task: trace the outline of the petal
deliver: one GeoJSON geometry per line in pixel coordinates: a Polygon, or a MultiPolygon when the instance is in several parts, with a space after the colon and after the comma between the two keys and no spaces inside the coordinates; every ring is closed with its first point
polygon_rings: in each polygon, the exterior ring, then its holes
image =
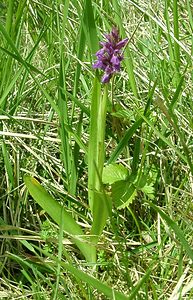
{"type": "Polygon", "coordinates": [[[111,59],[111,62],[114,66],[119,65],[120,65],[120,58],[117,56],[113,55],[111,59]]]}
{"type": "Polygon", "coordinates": [[[128,42],[128,38],[126,38],[122,40],[116,44],[116,49],[120,49],[124,47],[127,43],[128,42]]]}
{"type": "Polygon", "coordinates": [[[119,32],[117,28],[115,27],[114,27],[111,32],[111,34],[113,38],[114,41],[117,42],[118,42],[119,38],[120,40],[119,36],[119,32]]]}
{"type": "Polygon", "coordinates": [[[102,78],[101,82],[104,83],[108,83],[110,80],[112,76],[112,74],[107,74],[105,73],[102,78]]]}
{"type": "Polygon", "coordinates": [[[101,49],[100,50],[96,52],[96,56],[99,57],[103,56],[106,50],[103,48],[101,49]]]}
{"type": "Polygon", "coordinates": [[[112,65],[107,65],[105,69],[105,71],[108,75],[109,74],[113,73],[114,69],[112,65]]]}
{"type": "Polygon", "coordinates": [[[107,42],[102,42],[104,41],[100,42],[100,44],[102,47],[106,47],[107,42]]]}
{"type": "Polygon", "coordinates": [[[116,65],[114,65],[114,72],[119,72],[120,70],[120,63],[116,65]]]}
{"type": "Polygon", "coordinates": [[[111,34],[104,34],[105,38],[111,43],[112,42],[112,38],[111,34]]]}
{"type": "Polygon", "coordinates": [[[99,68],[103,70],[105,70],[105,66],[106,67],[103,63],[103,62],[99,60],[95,62],[92,67],[95,69],[99,68]]]}
{"type": "Polygon", "coordinates": [[[95,55],[96,55],[97,59],[94,63],[93,66],[94,69],[98,69],[97,68],[101,69],[105,72],[102,78],[102,83],[108,83],[114,73],[120,71],[120,64],[123,59],[123,54],[121,50],[127,43],[128,42],[128,38],[121,40],[118,29],[115,27],[111,30],[110,34],[104,34],[104,35],[106,39],[105,41],[100,42],[101,49],[98,50],[95,55]]]}

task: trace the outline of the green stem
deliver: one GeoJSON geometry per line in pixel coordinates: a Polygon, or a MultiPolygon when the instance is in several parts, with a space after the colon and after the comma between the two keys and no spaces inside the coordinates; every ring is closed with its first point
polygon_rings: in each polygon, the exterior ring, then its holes
{"type": "MultiPolygon", "coordinates": [[[[108,87],[107,83],[104,87],[104,93],[101,92],[101,85],[96,76],[94,83],[92,96],[91,103],[90,126],[90,135],[88,151],[88,194],[89,204],[92,214],[93,218],[93,222],[90,234],[90,241],[93,246],[96,246],[99,238],[102,232],[109,214],[108,209],[107,198],[103,189],[102,180],[102,176],[105,158],[105,139],[106,117],[107,103],[108,87]]],[[[94,256],[94,252],[92,252],[92,263],[96,262],[96,251],[94,256]]]]}
{"type": "Polygon", "coordinates": [[[112,108],[112,112],[116,111],[115,110],[114,97],[114,78],[115,78],[113,74],[111,85],[111,96],[112,108]]]}
{"type": "Polygon", "coordinates": [[[105,85],[104,89],[104,93],[102,96],[101,90],[100,83],[97,78],[95,78],[92,96],[91,103],[90,126],[90,135],[88,151],[88,187],[89,205],[93,214],[94,203],[95,199],[94,201],[95,196],[94,195],[95,191],[99,192],[102,191],[101,186],[101,181],[103,168],[104,164],[105,154],[105,137],[106,115],[107,99],[108,89],[108,85],[105,85]]]}

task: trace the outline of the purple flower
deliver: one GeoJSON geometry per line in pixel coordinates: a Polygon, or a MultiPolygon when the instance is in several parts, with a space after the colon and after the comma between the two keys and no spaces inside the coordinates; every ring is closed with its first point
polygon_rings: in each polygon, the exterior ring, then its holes
{"type": "Polygon", "coordinates": [[[97,61],[93,64],[93,68],[98,69],[96,68],[101,69],[105,72],[102,78],[102,83],[108,83],[113,75],[115,73],[120,71],[120,64],[123,59],[123,54],[121,50],[127,43],[128,42],[128,38],[123,39],[122,41],[120,37],[119,38],[119,33],[117,28],[113,28],[110,34],[105,34],[104,36],[106,37],[106,41],[99,43],[103,47],[96,53],[97,61]]]}

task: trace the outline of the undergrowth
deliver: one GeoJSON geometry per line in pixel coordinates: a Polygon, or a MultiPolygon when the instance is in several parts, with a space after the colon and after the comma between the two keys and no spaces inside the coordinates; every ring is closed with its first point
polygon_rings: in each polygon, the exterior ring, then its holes
{"type": "Polygon", "coordinates": [[[1,245],[0,250],[0,299],[193,299],[192,252],[193,216],[193,165],[192,154],[193,143],[192,94],[193,22],[191,1],[116,1],[67,0],[63,1],[15,1],[7,0],[0,3],[0,136],[1,153],[0,216],[1,245]],[[117,27],[122,38],[128,38],[128,44],[124,51],[124,59],[121,71],[107,85],[100,82],[102,72],[93,70],[95,54],[99,49],[99,41],[104,40],[103,33],[109,33],[113,27],[117,27]],[[93,108],[96,101],[101,101],[99,106],[106,103],[106,120],[93,108]],[[101,155],[96,147],[104,147],[101,155]],[[92,162],[99,156],[98,165],[92,162]]]}

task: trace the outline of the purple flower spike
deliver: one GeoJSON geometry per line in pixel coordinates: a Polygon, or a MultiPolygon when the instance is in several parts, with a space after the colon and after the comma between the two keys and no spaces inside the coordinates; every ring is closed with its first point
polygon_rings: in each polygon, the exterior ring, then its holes
{"type": "Polygon", "coordinates": [[[119,33],[117,28],[113,28],[110,34],[105,34],[104,36],[106,37],[106,41],[99,43],[103,47],[96,53],[97,61],[93,64],[93,68],[98,69],[96,68],[101,69],[105,72],[102,78],[102,83],[108,83],[112,77],[114,73],[119,72],[120,70],[120,64],[123,59],[123,54],[121,50],[127,43],[128,42],[128,38],[121,40],[119,33]]]}

